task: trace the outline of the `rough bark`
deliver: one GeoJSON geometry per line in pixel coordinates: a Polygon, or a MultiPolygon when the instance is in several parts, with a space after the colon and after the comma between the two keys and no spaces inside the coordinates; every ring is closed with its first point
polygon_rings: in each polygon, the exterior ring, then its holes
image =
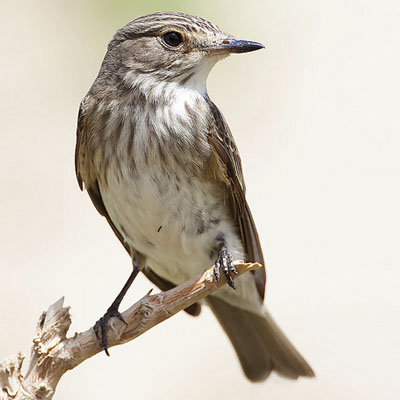
{"type": "MultiPolygon", "coordinates": [[[[74,368],[87,359],[102,351],[100,344],[96,337],[92,328],[68,338],[67,335],[71,322],[69,307],[63,307],[64,299],[61,298],[42,314],[38,322],[36,336],[33,340],[33,345],[28,370],[24,377],[21,371],[24,357],[21,353],[3,361],[0,365],[0,376],[1,400],[47,400],[52,399],[59,381],[65,372],[74,368]]],[[[121,314],[126,322],[126,324],[116,318],[111,319],[108,324],[108,339],[109,347],[120,345],[132,340],[166,319],[215,291],[227,282],[223,276],[218,283],[215,279],[212,267],[201,274],[170,290],[152,295],[148,294],[121,314]]],[[[250,263],[234,262],[239,274],[235,278],[246,272],[260,267],[259,263],[250,263]]]]}

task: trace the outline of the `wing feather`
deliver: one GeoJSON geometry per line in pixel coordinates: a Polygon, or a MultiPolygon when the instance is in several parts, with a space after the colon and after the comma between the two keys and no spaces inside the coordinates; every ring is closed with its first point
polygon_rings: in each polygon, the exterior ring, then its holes
{"type": "Polygon", "coordinates": [[[212,168],[221,168],[220,173],[215,173],[216,176],[226,175],[225,181],[228,187],[229,201],[231,206],[232,214],[236,221],[245,250],[249,261],[258,262],[264,266],[253,272],[256,280],[256,285],[261,298],[264,300],[266,279],[266,272],[262,249],[256,227],[249,207],[246,200],[245,193],[246,191],[242,169],[241,160],[235,142],[228,126],[223,116],[214,103],[208,97],[207,99],[213,118],[210,126],[209,137],[209,141],[220,162],[212,168]]]}

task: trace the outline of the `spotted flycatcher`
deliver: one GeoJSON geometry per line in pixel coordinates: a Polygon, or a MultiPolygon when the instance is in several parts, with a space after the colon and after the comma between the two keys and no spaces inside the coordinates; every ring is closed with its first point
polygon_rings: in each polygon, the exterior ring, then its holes
{"type": "MultiPolygon", "coordinates": [[[[76,157],[76,172],[81,190],[84,185],[97,210],[103,215],[133,260],[133,271],[123,289],[106,313],[95,326],[96,334],[101,337],[103,346],[107,352],[106,321],[113,316],[120,317],[118,310],[121,300],[139,271],[143,272],[151,281],[164,290],[180,284],[214,263],[215,278],[225,275],[231,288],[226,285],[204,301],[212,310],[233,344],[245,373],[251,381],[265,380],[273,369],[285,377],[314,376],[313,371],[277,326],[263,305],[265,285],[265,268],[246,274],[233,281],[232,276],[236,273],[233,260],[238,259],[264,263],[259,237],[245,197],[245,186],[239,154],[228,126],[221,113],[206,92],[206,79],[215,63],[233,53],[244,53],[264,48],[260,43],[236,39],[223,33],[217,26],[201,18],[179,13],[156,13],[135,19],[116,32],[111,41],[97,77],[81,104],[78,119],[76,157]]],[[[192,315],[199,315],[201,305],[195,304],[185,310],[192,315]]]]}

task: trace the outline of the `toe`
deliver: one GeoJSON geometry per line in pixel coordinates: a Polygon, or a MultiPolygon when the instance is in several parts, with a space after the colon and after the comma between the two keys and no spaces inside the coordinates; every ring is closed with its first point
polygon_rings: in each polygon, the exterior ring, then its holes
{"type": "Polygon", "coordinates": [[[218,259],[217,260],[215,263],[214,270],[214,275],[217,282],[219,282],[220,276],[220,263],[218,259]]]}
{"type": "Polygon", "coordinates": [[[214,273],[216,280],[219,281],[220,275],[222,271],[227,280],[228,285],[232,288],[236,290],[236,286],[232,278],[231,274],[239,275],[234,264],[233,259],[231,255],[225,247],[222,247],[219,252],[216,262],[215,261],[214,273]]]}

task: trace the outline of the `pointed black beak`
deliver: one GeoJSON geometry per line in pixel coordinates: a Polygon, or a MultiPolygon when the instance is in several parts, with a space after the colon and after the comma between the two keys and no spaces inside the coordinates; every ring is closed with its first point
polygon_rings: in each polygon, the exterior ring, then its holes
{"type": "Polygon", "coordinates": [[[222,41],[221,43],[210,46],[204,49],[214,53],[243,53],[250,52],[261,49],[265,46],[258,42],[228,38],[222,41]]]}
{"type": "Polygon", "coordinates": [[[243,40],[229,39],[222,41],[222,44],[223,48],[227,49],[230,53],[243,53],[250,52],[264,48],[264,45],[258,42],[243,40]]]}

